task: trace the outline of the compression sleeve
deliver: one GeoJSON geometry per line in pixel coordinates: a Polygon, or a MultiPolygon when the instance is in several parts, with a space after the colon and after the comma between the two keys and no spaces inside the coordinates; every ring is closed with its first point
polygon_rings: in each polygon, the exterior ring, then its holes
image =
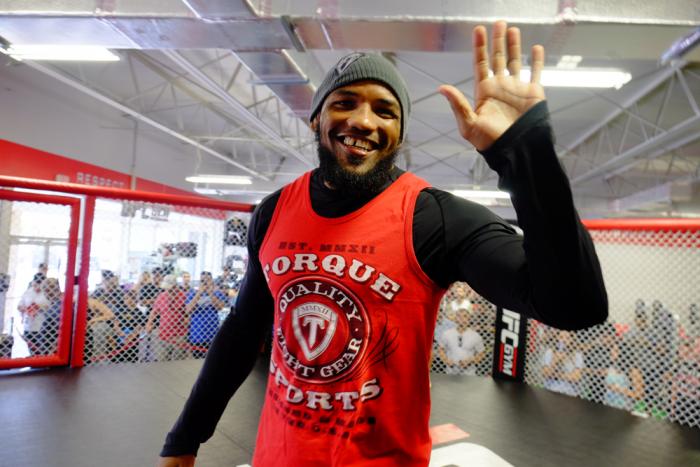
{"type": "Polygon", "coordinates": [[[600,267],[590,236],[580,222],[574,206],[570,186],[556,156],[546,103],[542,102],[533,107],[483,154],[487,162],[499,175],[499,187],[509,192],[524,236],[518,235],[509,224],[484,207],[436,189],[429,189],[420,194],[414,217],[414,241],[417,256],[425,272],[438,283],[444,286],[455,281],[465,281],[489,301],[562,329],[580,329],[603,322],[607,316],[607,298],[600,267]]]}

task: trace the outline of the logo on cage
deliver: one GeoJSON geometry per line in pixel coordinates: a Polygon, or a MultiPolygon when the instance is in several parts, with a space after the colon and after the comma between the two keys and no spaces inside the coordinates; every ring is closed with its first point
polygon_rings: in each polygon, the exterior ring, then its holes
{"type": "Polygon", "coordinates": [[[319,276],[311,276],[292,280],[282,288],[277,298],[277,316],[275,332],[275,350],[281,358],[278,359],[301,380],[313,383],[325,383],[335,381],[355,369],[367,348],[370,327],[367,313],[363,304],[347,287],[334,280],[319,276]]]}
{"type": "Polygon", "coordinates": [[[519,314],[508,310],[503,310],[502,322],[506,325],[500,332],[500,354],[501,358],[499,368],[500,371],[507,375],[514,377],[516,376],[516,367],[519,342],[520,318],[519,314]]]}

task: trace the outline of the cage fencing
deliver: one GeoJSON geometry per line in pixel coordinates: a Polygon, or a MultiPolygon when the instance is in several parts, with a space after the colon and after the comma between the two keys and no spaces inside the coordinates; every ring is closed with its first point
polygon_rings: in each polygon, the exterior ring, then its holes
{"type": "Polygon", "coordinates": [[[90,364],[129,363],[203,358],[219,327],[228,314],[235,312],[235,301],[247,262],[246,235],[250,213],[158,203],[148,203],[98,198],[95,204],[91,262],[90,261],[88,313],[85,340],[85,363],[90,364]]]}
{"type": "Polygon", "coordinates": [[[235,310],[236,297],[247,263],[247,228],[252,206],[192,197],[0,177],[0,368],[60,365],[76,366],[147,362],[204,357],[223,319],[235,310]],[[80,268],[75,268],[78,254],[80,268]]]}
{"type": "Polygon", "coordinates": [[[75,198],[53,197],[37,194],[0,190],[0,359],[13,362],[16,367],[22,365],[67,364],[71,322],[71,305],[73,297],[72,278],[75,266],[75,247],[77,240],[79,200],[75,198]]]}
{"type": "Polygon", "coordinates": [[[610,313],[608,322],[582,331],[570,332],[553,329],[530,319],[525,379],[528,384],[626,410],[640,416],[672,421],[695,427],[700,426],[700,316],[697,309],[700,299],[700,228],[668,224],[660,230],[651,222],[632,229],[592,228],[591,232],[601,263],[609,299],[610,313]]]}

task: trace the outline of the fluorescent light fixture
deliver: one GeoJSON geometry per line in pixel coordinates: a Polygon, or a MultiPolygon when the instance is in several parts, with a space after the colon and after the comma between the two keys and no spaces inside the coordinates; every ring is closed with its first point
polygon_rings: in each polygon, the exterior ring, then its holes
{"type": "Polygon", "coordinates": [[[452,193],[456,196],[462,197],[468,199],[510,199],[510,194],[506,192],[495,190],[458,190],[452,190],[452,193]]]}
{"type": "Polygon", "coordinates": [[[193,189],[197,193],[205,195],[220,196],[228,196],[232,195],[237,196],[253,196],[258,197],[265,196],[271,193],[269,191],[249,190],[240,189],[218,188],[211,188],[197,187],[193,189]]]}
{"type": "Polygon", "coordinates": [[[564,69],[575,69],[582,60],[582,56],[578,55],[563,55],[560,59],[555,68],[564,69]]]}
{"type": "Polygon", "coordinates": [[[252,184],[251,178],[246,176],[220,175],[197,175],[193,176],[186,177],[186,181],[193,183],[225,184],[246,185],[252,184]]]}
{"type": "MultiPolygon", "coordinates": [[[[622,70],[612,69],[586,69],[578,68],[568,69],[546,68],[542,70],[540,83],[546,87],[570,87],[593,88],[614,88],[618,89],[631,80],[631,74],[622,70]]],[[[520,73],[520,77],[522,81],[529,82],[530,78],[530,69],[522,69],[520,73]]]]}
{"type": "Polygon", "coordinates": [[[97,46],[77,45],[41,45],[33,44],[21,45],[13,44],[5,48],[0,48],[0,51],[10,56],[19,61],[26,60],[32,60],[37,61],[41,60],[56,61],[118,61],[120,57],[106,48],[97,46]]]}

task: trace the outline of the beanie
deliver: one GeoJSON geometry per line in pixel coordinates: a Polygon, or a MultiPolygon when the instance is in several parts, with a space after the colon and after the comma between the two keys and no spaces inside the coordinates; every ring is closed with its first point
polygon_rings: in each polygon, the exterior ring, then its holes
{"type": "Polygon", "coordinates": [[[318,114],[327,96],[337,88],[362,80],[371,80],[380,82],[388,87],[400,103],[401,109],[401,124],[400,141],[403,141],[407,121],[410,114],[410,100],[406,84],[394,65],[383,56],[372,53],[355,52],[341,58],[338,62],[327,74],[315,93],[312,100],[310,121],[318,114]]]}

